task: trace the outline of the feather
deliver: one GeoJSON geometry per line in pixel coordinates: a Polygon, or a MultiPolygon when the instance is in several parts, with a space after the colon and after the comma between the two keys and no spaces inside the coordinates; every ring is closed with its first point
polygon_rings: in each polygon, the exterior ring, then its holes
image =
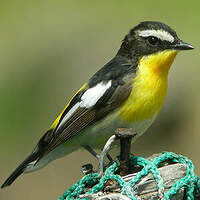
{"type": "Polygon", "coordinates": [[[38,153],[33,153],[31,154],[16,168],[6,180],[2,185],[1,188],[7,187],[8,186],[12,184],[18,176],[20,176],[25,170],[29,163],[30,164],[32,162],[37,160],[38,158],[38,153]]]}

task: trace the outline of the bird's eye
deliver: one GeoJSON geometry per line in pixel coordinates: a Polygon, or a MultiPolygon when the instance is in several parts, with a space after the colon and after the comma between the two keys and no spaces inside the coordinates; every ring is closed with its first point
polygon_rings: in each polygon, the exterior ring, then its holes
{"type": "Polygon", "coordinates": [[[153,36],[149,36],[148,38],[147,36],[147,41],[150,43],[148,44],[155,45],[159,44],[159,39],[158,38],[153,36]]]}

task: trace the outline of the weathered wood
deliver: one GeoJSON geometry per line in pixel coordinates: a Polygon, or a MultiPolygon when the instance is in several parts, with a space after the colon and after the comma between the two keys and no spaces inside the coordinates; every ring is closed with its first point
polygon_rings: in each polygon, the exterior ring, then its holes
{"type": "Polygon", "coordinates": [[[102,196],[102,194],[100,191],[98,194],[94,194],[90,195],[92,194],[80,195],[79,199],[80,198],[86,198],[94,200],[130,200],[128,197],[119,193],[113,193],[107,194],[102,196]]]}
{"type": "MultiPolygon", "coordinates": [[[[172,164],[165,166],[161,167],[158,169],[160,174],[163,179],[164,186],[165,190],[165,192],[169,190],[175,182],[182,178],[186,175],[187,168],[185,164],[182,164],[178,163],[176,164],[172,164]]],[[[159,198],[158,192],[155,181],[152,175],[153,174],[148,174],[147,176],[143,177],[141,181],[137,184],[135,185],[134,190],[136,197],[141,200],[158,200],[159,198]]],[[[80,197],[83,198],[88,198],[96,200],[113,199],[117,199],[116,196],[118,194],[120,198],[120,194],[121,190],[118,185],[114,180],[111,186],[109,183],[104,189],[104,192],[100,191],[99,193],[92,195],[84,195],[80,197]]],[[[178,193],[171,199],[173,200],[183,200],[184,198],[184,189],[180,189],[178,193]]],[[[133,173],[123,177],[124,181],[126,182],[130,181],[133,177],[135,177],[137,173],[133,173]]]]}
{"type": "MultiPolygon", "coordinates": [[[[175,182],[182,178],[186,175],[187,168],[185,164],[173,164],[171,165],[170,165],[159,168],[159,172],[163,180],[165,191],[165,192],[169,190],[175,182]]],[[[145,200],[158,199],[158,193],[155,181],[152,174],[148,174],[147,176],[143,177],[141,181],[137,184],[135,185],[134,190],[135,193],[137,197],[140,197],[140,199],[145,200]]],[[[183,189],[179,191],[173,199],[179,199],[179,200],[183,199],[184,195],[184,189],[183,189]]],[[[126,182],[131,180],[132,178],[136,176],[137,173],[133,173],[135,174],[130,174],[126,176],[123,177],[123,178],[126,182]]],[[[120,191],[119,187],[116,186],[115,190],[113,187],[113,192],[120,192],[120,191]]]]}

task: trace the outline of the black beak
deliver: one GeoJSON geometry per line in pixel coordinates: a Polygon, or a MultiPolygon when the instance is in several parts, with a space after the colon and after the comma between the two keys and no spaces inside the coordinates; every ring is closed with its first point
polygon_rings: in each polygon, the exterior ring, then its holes
{"type": "Polygon", "coordinates": [[[178,50],[191,50],[195,48],[191,45],[180,40],[177,44],[173,45],[173,49],[178,50]]]}

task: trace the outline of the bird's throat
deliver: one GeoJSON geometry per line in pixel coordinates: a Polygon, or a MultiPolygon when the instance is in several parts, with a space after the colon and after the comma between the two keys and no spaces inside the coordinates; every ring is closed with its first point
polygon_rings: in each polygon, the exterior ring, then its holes
{"type": "Polygon", "coordinates": [[[139,70],[143,71],[144,72],[148,70],[150,72],[155,75],[160,76],[167,76],[169,70],[178,52],[174,50],[164,50],[166,51],[159,52],[148,56],[144,56],[139,62],[138,66],[139,70]]]}
{"type": "Polygon", "coordinates": [[[167,78],[169,69],[177,53],[176,51],[166,51],[164,52],[155,54],[141,59],[139,63],[136,76],[133,80],[133,88],[131,93],[129,97],[121,108],[119,114],[124,121],[132,123],[148,119],[151,119],[156,112],[158,114],[163,104],[164,100],[166,96],[167,86],[167,78]]]}

